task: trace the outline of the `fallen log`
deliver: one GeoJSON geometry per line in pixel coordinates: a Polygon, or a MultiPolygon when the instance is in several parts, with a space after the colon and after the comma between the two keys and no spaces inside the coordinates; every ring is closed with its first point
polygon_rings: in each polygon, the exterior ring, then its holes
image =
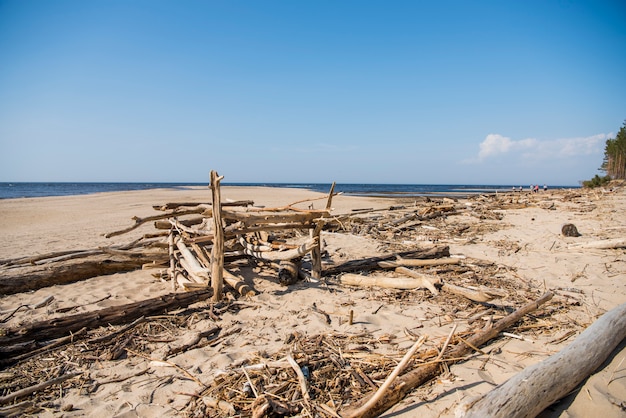
{"type": "Polygon", "coordinates": [[[378,263],[386,261],[395,261],[398,257],[402,258],[421,259],[432,259],[446,257],[450,257],[449,246],[437,246],[432,248],[415,250],[398,253],[393,253],[380,256],[348,261],[336,266],[325,268],[322,275],[327,276],[350,272],[363,271],[367,271],[379,268],[378,263]]]}
{"type": "Polygon", "coordinates": [[[28,341],[44,341],[66,336],[83,328],[91,329],[108,325],[116,325],[130,322],[140,317],[161,314],[166,311],[185,307],[193,303],[206,299],[212,295],[212,288],[183,293],[173,293],[123,305],[109,307],[99,310],[61,317],[21,326],[17,328],[6,329],[5,335],[0,338],[0,346],[19,344],[28,341]]]}
{"type": "Polygon", "coordinates": [[[415,278],[399,277],[375,276],[368,276],[351,273],[346,273],[337,277],[338,282],[343,285],[361,286],[368,287],[376,287],[398,289],[405,290],[423,288],[428,290],[428,286],[421,280],[415,278]]]}
{"type": "Polygon", "coordinates": [[[137,270],[141,268],[143,264],[167,260],[167,253],[157,259],[153,257],[138,257],[130,258],[117,255],[99,254],[85,258],[68,260],[61,263],[23,267],[0,271],[0,294],[12,294],[35,290],[53,285],[70,283],[94,277],[137,270]]]}
{"type": "MultiPolygon", "coordinates": [[[[373,418],[379,415],[400,401],[415,388],[436,376],[439,372],[441,366],[439,362],[433,362],[416,368],[398,377],[387,392],[386,396],[382,398],[366,412],[355,416],[355,412],[359,411],[359,406],[367,402],[371,395],[367,396],[354,404],[340,414],[345,418],[354,418],[358,416],[364,418],[373,418]]],[[[529,303],[503,318],[488,328],[481,331],[459,344],[448,353],[449,358],[448,363],[454,363],[475,349],[471,347],[479,347],[484,344],[515,323],[528,313],[532,312],[548,301],[555,295],[551,292],[547,292],[537,300],[529,303]]]]}
{"type": "Polygon", "coordinates": [[[467,418],[488,417],[526,418],[535,417],[546,408],[569,393],[601,365],[626,336],[626,302],[605,314],[584,331],[566,348],[542,361],[526,368],[473,403],[464,406],[460,416],[467,418]]]}

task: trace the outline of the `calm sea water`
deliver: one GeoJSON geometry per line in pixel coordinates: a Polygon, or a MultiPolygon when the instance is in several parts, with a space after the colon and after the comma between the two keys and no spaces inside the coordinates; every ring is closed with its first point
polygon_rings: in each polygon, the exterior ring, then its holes
{"type": "MultiPolygon", "coordinates": [[[[51,183],[39,182],[35,183],[19,182],[9,183],[0,183],[0,199],[15,198],[80,195],[104,192],[142,190],[161,188],[183,188],[191,186],[198,186],[207,187],[208,183],[87,183],[83,182],[71,183],[55,182],[51,183]]],[[[514,187],[518,190],[519,186],[507,185],[449,185],[407,184],[337,184],[334,192],[341,192],[347,195],[354,195],[378,197],[412,197],[432,195],[453,196],[466,196],[474,194],[486,194],[509,191],[514,187]]],[[[258,186],[288,188],[301,188],[324,193],[329,193],[331,184],[325,183],[221,183],[225,186],[258,186]]],[[[576,188],[576,186],[547,186],[551,189],[560,188],[576,188]]],[[[523,190],[528,191],[530,186],[524,186],[523,190]]]]}

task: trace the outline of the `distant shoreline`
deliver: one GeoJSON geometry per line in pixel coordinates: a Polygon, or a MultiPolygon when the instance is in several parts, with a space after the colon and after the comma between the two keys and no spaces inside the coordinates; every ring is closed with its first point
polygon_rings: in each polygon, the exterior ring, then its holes
{"type": "MultiPolygon", "coordinates": [[[[43,197],[56,196],[71,196],[107,192],[132,191],[168,188],[207,187],[209,183],[164,183],[148,182],[144,183],[118,182],[109,183],[97,182],[1,182],[0,187],[0,199],[43,197]]],[[[335,192],[351,196],[356,196],[380,198],[413,198],[430,196],[449,197],[465,197],[481,194],[489,194],[519,191],[519,186],[507,185],[465,185],[461,184],[453,185],[429,184],[335,184],[335,192]]],[[[264,187],[304,189],[317,192],[328,193],[331,187],[331,183],[221,183],[225,187],[264,187]]],[[[548,186],[548,190],[565,189],[577,189],[581,186],[548,186]]],[[[522,187],[522,192],[530,192],[530,186],[522,187]]],[[[544,189],[542,184],[539,189],[544,189]]]]}

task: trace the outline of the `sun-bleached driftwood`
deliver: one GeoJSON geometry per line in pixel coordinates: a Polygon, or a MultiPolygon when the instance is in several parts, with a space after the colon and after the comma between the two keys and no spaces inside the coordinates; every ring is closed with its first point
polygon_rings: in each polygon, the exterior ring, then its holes
{"type": "Polygon", "coordinates": [[[197,283],[208,283],[210,279],[209,274],[209,270],[201,265],[199,261],[180,238],[175,241],[176,246],[180,252],[182,258],[178,260],[188,273],[190,278],[197,283]]]}
{"type": "MultiPolygon", "coordinates": [[[[196,207],[200,206],[205,207],[210,207],[212,204],[212,202],[172,202],[161,205],[153,205],[153,209],[163,211],[177,209],[184,206],[189,207],[196,207]]],[[[240,201],[228,201],[220,203],[223,206],[236,206],[245,207],[254,205],[254,201],[250,200],[242,200],[240,201]]]]}
{"type": "Polygon", "coordinates": [[[410,277],[414,280],[419,282],[422,286],[430,291],[435,296],[439,294],[439,290],[434,286],[441,283],[440,278],[430,275],[423,274],[407,268],[400,266],[395,269],[396,274],[397,273],[406,275],[410,277]]]}
{"type": "MultiPolygon", "coordinates": [[[[441,368],[439,361],[419,366],[397,378],[387,392],[386,396],[382,398],[370,409],[362,414],[361,418],[373,418],[378,416],[401,400],[414,389],[436,376],[440,372],[441,368]]],[[[534,311],[547,302],[555,295],[551,292],[545,292],[540,298],[521,307],[489,327],[468,338],[465,342],[460,343],[447,353],[449,363],[454,363],[475,349],[471,347],[479,347],[495,337],[501,332],[517,322],[526,315],[534,311]]],[[[369,395],[340,413],[343,416],[350,417],[373,395],[369,395]]]]}
{"type": "Polygon", "coordinates": [[[173,293],[123,305],[113,306],[98,310],[60,317],[33,323],[15,328],[6,329],[6,334],[0,337],[0,346],[17,344],[28,341],[45,341],[66,336],[83,328],[91,329],[101,326],[122,324],[130,322],[140,317],[160,314],[166,311],[187,306],[193,303],[209,298],[212,294],[212,289],[208,288],[186,293],[173,293]]]}
{"type": "Polygon", "coordinates": [[[253,296],[257,293],[249,287],[242,278],[237,276],[226,269],[223,269],[223,275],[224,281],[230,286],[236,290],[240,295],[246,297],[253,296]]]}
{"type": "Polygon", "coordinates": [[[211,209],[203,205],[199,205],[198,207],[192,209],[177,211],[141,218],[136,216],[131,219],[136,222],[131,226],[121,230],[111,232],[104,235],[107,238],[109,238],[127,233],[139,227],[145,223],[169,218],[172,217],[177,217],[185,215],[198,214],[204,213],[205,211],[211,209]]]}
{"type": "Polygon", "coordinates": [[[535,417],[546,408],[569,393],[600,366],[626,336],[626,302],[606,313],[585,330],[571,343],[566,348],[542,361],[526,368],[473,403],[462,406],[459,416],[467,418],[491,417],[496,418],[526,418],[535,417]]]}
{"type": "Polygon", "coordinates": [[[240,237],[239,242],[244,248],[241,252],[244,254],[252,256],[259,259],[271,261],[291,260],[295,258],[301,257],[311,251],[317,243],[317,239],[310,239],[298,247],[297,248],[284,251],[254,251],[255,246],[249,243],[242,237],[240,237]]]}
{"type": "Polygon", "coordinates": [[[449,258],[427,259],[404,259],[400,258],[392,261],[382,261],[378,263],[379,267],[384,268],[411,267],[434,266],[444,265],[459,264],[461,260],[457,258],[449,258]]]}
{"type": "Polygon", "coordinates": [[[426,284],[424,280],[414,278],[398,277],[390,277],[374,275],[368,276],[351,273],[345,273],[337,277],[337,280],[340,284],[347,285],[369,287],[375,287],[399,289],[403,290],[423,288],[428,289],[432,284],[430,283],[426,284]]]}
{"type": "Polygon", "coordinates": [[[336,266],[325,268],[323,272],[324,276],[336,275],[341,273],[372,270],[379,268],[378,263],[385,261],[394,261],[399,257],[409,259],[430,259],[446,257],[450,257],[449,246],[435,246],[431,248],[408,251],[404,252],[387,254],[379,256],[355,260],[351,260],[336,266]]]}
{"type": "Polygon", "coordinates": [[[0,294],[12,294],[34,290],[58,284],[66,284],[98,276],[127,272],[139,269],[145,264],[160,260],[167,261],[167,253],[163,252],[163,255],[146,257],[141,256],[133,258],[118,255],[98,254],[85,258],[67,260],[61,263],[56,263],[48,265],[35,265],[0,271],[0,294]]]}
{"type": "Polygon", "coordinates": [[[599,240],[583,243],[577,244],[573,244],[567,247],[570,249],[579,249],[577,248],[586,249],[611,249],[626,248],[626,238],[618,238],[614,239],[599,240]]]}
{"type": "Polygon", "coordinates": [[[224,235],[222,215],[221,200],[220,183],[223,177],[218,175],[216,171],[212,170],[210,174],[210,187],[212,191],[213,213],[213,230],[214,236],[210,259],[211,265],[211,284],[213,291],[212,300],[216,302],[222,300],[224,255],[224,235]]]}
{"type": "Polygon", "coordinates": [[[444,282],[441,288],[444,291],[468,298],[469,299],[476,302],[487,302],[497,298],[499,298],[507,296],[507,292],[503,290],[484,287],[480,287],[475,289],[458,286],[447,283],[444,282]]]}
{"type": "Polygon", "coordinates": [[[310,227],[313,221],[330,215],[328,210],[310,210],[294,212],[280,213],[266,213],[262,214],[251,212],[246,212],[223,210],[223,218],[226,220],[230,220],[242,222],[244,226],[275,224],[287,223],[302,224],[304,228],[307,223],[310,227]]]}
{"type": "MultiPolygon", "coordinates": [[[[324,229],[325,221],[321,219],[317,221],[314,229],[310,230],[310,237],[316,240],[316,245],[311,251],[311,274],[314,279],[320,279],[322,274],[321,243],[322,243],[321,236],[321,231],[324,229]]],[[[326,209],[327,213],[323,218],[329,215],[332,207],[332,200],[336,183],[333,182],[329,191],[325,209],[326,209]]]]}

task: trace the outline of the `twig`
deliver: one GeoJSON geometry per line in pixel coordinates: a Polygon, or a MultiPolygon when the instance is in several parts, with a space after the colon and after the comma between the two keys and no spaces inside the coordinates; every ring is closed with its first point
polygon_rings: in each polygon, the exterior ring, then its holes
{"type": "Polygon", "coordinates": [[[440,360],[443,356],[446,349],[453,335],[456,330],[457,326],[457,324],[455,323],[452,328],[441,350],[441,351],[436,359],[436,360],[440,360]]]}

